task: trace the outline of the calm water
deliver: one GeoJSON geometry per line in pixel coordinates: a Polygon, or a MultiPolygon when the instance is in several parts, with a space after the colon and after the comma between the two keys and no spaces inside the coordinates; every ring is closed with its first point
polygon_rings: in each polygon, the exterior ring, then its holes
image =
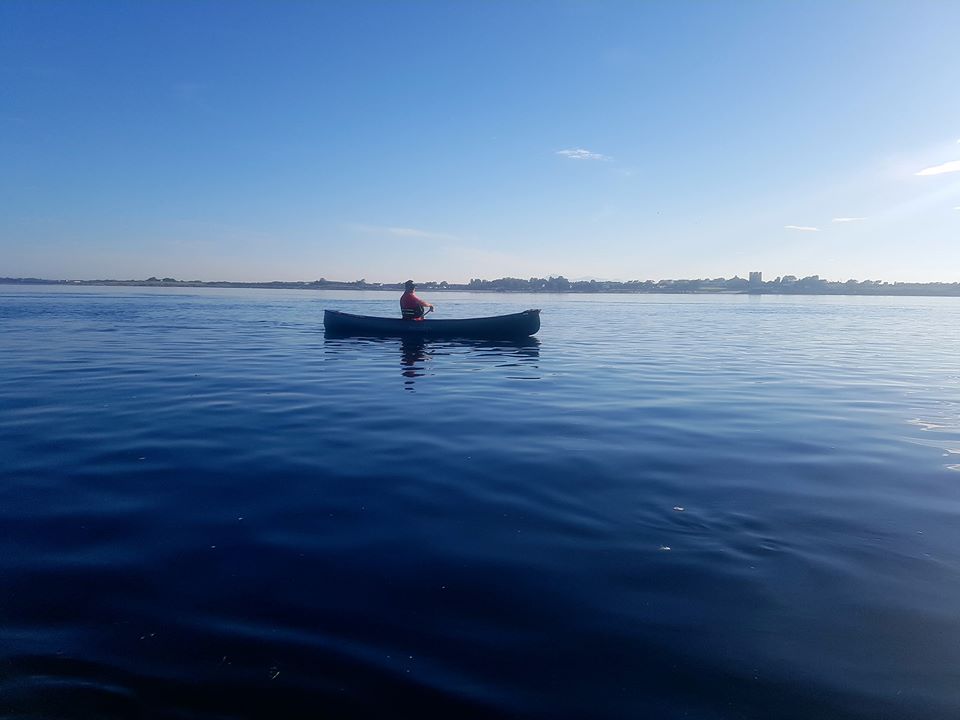
{"type": "Polygon", "coordinates": [[[434,295],[441,319],[543,307],[543,330],[526,345],[324,339],[321,309],[394,314],[394,295],[309,292],[0,287],[0,716],[53,718],[402,717],[640,718],[947,718],[960,716],[960,299],[434,295]]]}

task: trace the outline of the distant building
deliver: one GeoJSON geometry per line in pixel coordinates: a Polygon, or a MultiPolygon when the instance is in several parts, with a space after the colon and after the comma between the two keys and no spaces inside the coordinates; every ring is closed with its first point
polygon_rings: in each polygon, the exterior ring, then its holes
{"type": "Polygon", "coordinates": [[[749,274],[749,283],[752,285],[758,285],[762,283],[762,272],[758,271],[751,271],[749,274]]]}

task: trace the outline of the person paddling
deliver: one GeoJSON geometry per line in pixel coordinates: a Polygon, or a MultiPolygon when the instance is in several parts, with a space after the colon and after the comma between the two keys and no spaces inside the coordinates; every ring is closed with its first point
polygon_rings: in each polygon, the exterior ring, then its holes
{"type": "Polygon", "coordinates": [[[403,319],[410,320],[423,320],[425,313],[434,310],[434,305],[423,300],[416,296],[414,292],[416,285],[412,280],[407,280],[404,285],[405,289],[400,299],[400,306],[403,319]]]}

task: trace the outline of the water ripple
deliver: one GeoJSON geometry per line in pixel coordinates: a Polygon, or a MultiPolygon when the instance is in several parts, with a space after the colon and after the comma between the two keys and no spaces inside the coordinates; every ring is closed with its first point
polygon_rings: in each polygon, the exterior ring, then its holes
{"type": "Polygon", "coordinates": [[[377,293],[14,288],[0,291],[4,352],[0,354],[0,717],[331,717],[412,716],[569,718],[950,717],[960,713],[958,485],[960,442],[960,339],[940,331],[958,325],[960,306],[954,299],[443,295],[444,318],[543,308],[543,328],[535,339],[519,343],[328,338],[322,330],[323,307],[373,314],[394,313],[395,298],[377,293]]]}

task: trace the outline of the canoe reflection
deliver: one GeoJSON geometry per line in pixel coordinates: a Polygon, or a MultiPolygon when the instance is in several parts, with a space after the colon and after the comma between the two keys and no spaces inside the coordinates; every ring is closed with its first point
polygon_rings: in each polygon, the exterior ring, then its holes
{"type": "Polygon", "coordinates": [[[418,379],[441,374],[448,377],[459,371],[471,371],[496,370],[508,379],[539,380],[540,341],[532,336],[511,340],[450,340],[415,338],[350,338],[326,334],[325,339],[325,350],[327,354],[348,356],[361,351],[375,364],[383,355],[380,350],[392,347],[399,349],[401,372],[405,389],[413,390],[418,379]]]}
{"type": "Polygon", "coordinates": [[[462,354],[464,364],[475,365],[479,362],[485,365],[489,363],[498,368],[522,368],[527,372],[523,375],[507,375],[516,379],[539,379],[538,372],[530,374],[530,370],[538,371],[539,351],[540,341],[532,336],[514,340],[492,341],[470,340],[455,340],[441,341],[418,338],[405,338],[401,340],[401,374],[405,379],[405,389],[413,389],[416,379],[427,375],[427,363],[440,359],[453,358],[462,354]]]}

